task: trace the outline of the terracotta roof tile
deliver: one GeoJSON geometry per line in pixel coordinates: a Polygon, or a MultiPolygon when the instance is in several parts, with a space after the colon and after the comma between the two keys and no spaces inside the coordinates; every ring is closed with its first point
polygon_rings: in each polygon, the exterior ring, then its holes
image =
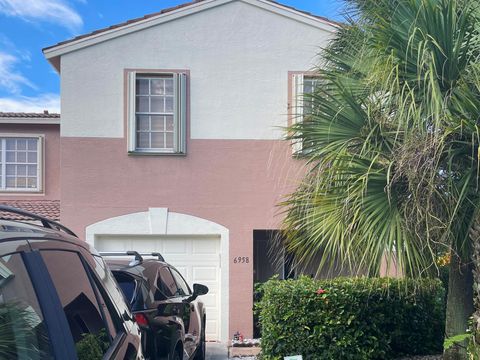
{"type": "Polygon", "coordinates": [[[50,113],[46,111],[42,113],[34,113],[14,112],[0,112],[0,118],[33,118],[31,119],[38,118],[44,119],[47,118],[60,118],[60,114],[56,113],[50,113]]]}
{"type": "MultiPolygon", "coordinates": [[[[60,217],[60,200],[0,200],[0,205],[4,205],[17,208],[34,213],[47,218],[55,221],[59,221],[60,217]]],[[[32,220],[31,218],[20,215],[7,212],[0,212],[0,218],[8,220],[32,220]]]]}
{"type": "MultiPolygon", "coordinates": [[[[183,8],[199,3],[206,1],[204,0],[194,0],[189,2],[172,7],[164,9],[158,12],[148,14],[142,17],[136,18],[104,28],[96,30],[86,34],[80,35],[68,40],[60,42],[54,45],[44,48],[43,51],[78,40],[90,37],[91,36],[111,30],[115,29],[150,18],[177,10],[183,8]]],[[[328,19],[328,18],[316,15],[309,12],[303,11],[291,6],[285,5],[273,0],[266,0],[272,3],[301,13],[310,16],[314,17],[321,20],[329,23],[335,26],[340,26],[342,23],[328,19]]]]}

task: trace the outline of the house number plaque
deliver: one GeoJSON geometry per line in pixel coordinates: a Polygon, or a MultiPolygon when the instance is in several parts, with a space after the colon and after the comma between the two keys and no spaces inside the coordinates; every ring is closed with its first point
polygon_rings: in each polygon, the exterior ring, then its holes
{"type": "Polygon", "coordinates": [[[238,256],[240,257],[234,257],[234,261],[233,259],[234,264],[246,264],[250,262],[250,261],[249,257],[242,257],[238,256]]]}

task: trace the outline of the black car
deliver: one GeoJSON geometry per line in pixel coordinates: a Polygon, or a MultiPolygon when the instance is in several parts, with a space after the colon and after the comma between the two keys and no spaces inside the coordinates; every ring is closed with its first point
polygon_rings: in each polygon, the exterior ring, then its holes
{"type": "Polygon", "coordinates": [[[158,253],[148,254],[156,259],[144,259],[138,252],[132,251],[123,255],[135,256],[134,260],[119,259],[119,253],[102,253],[131,306],[132,311],[138,324],[141,328],[144,353],[148,359],[166,359],[170,360],[189,359],[203,360],[205,356],[205,328],[206,318],[205,307],[198,297],[207,293],[209,288],[200,284],[193,284],[193,292],[180,273],[172,266],[165,262],[162,256],[158,253]]]}
{"type": "Polygon", "coordinates": [[[16,221],[0,219],[0,359],[50,359],[65,360],[128,359],[137,360],[144,359],[141,347],[141,333],[115,280],[102,258],[85,242],[78,239],[73,232],[60,224],[24,211],[0,205],[0,213],[3,218],[22,215],[42,224],[38,225],[16,221]]]}

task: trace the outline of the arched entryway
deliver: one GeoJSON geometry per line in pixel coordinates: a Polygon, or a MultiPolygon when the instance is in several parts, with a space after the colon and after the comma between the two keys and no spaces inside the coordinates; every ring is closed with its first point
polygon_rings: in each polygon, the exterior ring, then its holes
{"type": "Polygon", "coordinates": [[[209,294],[205,295],[203,300],[207,307],[207,340],[227,342],[228,338],[228,264],[228,229],[212,221],[189,215],[171,212],[166,208],[151,208],[147,211],[128,214],[111,218],[89,225],[86,229],[86,240],[99,251],[119,252],[133,250],[140,252],[160,252],[168,262],[175,266],[184,276],[190,285],[195,282],[206,284],[210,289],[209,294]]]}

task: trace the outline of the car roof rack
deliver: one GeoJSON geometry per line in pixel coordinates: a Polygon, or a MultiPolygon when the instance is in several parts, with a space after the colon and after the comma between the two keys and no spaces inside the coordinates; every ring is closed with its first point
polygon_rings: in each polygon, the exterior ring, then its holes
{"type": "Polygon", "coordinates": [[[132,266],[137,265],[143,262],[143,257],[136,251],[127,251],[125,252],[99,252],[100,255],[104,257],[107,256],[115,257],[122,256],[135,256],[135,258],[131,263],[130,261],[129,266],[132,266]]]}
{"type": "Polygon", "coordinates": [[[166,262],[162,255],[158,252],[146,253],[140,253],[136,251],[127,251],[125,252],[100,252],[98,253],[102,256],[109,256],[113,257],[118,256],[135,256],[135,261],[137,261],[137,263],[142,263],[144,259],[143,259],[142,255],[145,256],[151,256],[158,257],[156,258],[160,261],[166,262]]]}
{"type": "MultiPolygon", "coordinates": [[[[34,220],[40,221],[44,228],[55,230],[61,230],[70,235],[78,238],[78,236],[71,230],[65,226],[60,224],[57,222],[42,216],[24,210],[9,206],[4,205],[0,205],[0,212],[4,212],[16,214],[28,217],[34,220]]],[[[9,219],[4,219],[7,220],[9,219]]]]}
{"type": "Polygon", "coordinates": [[[156,256],[157,257],[159,261],[165,262],[165,260],[162,255],[158,252],[152,252],[151,254],[152,256],[156,256]]]}

